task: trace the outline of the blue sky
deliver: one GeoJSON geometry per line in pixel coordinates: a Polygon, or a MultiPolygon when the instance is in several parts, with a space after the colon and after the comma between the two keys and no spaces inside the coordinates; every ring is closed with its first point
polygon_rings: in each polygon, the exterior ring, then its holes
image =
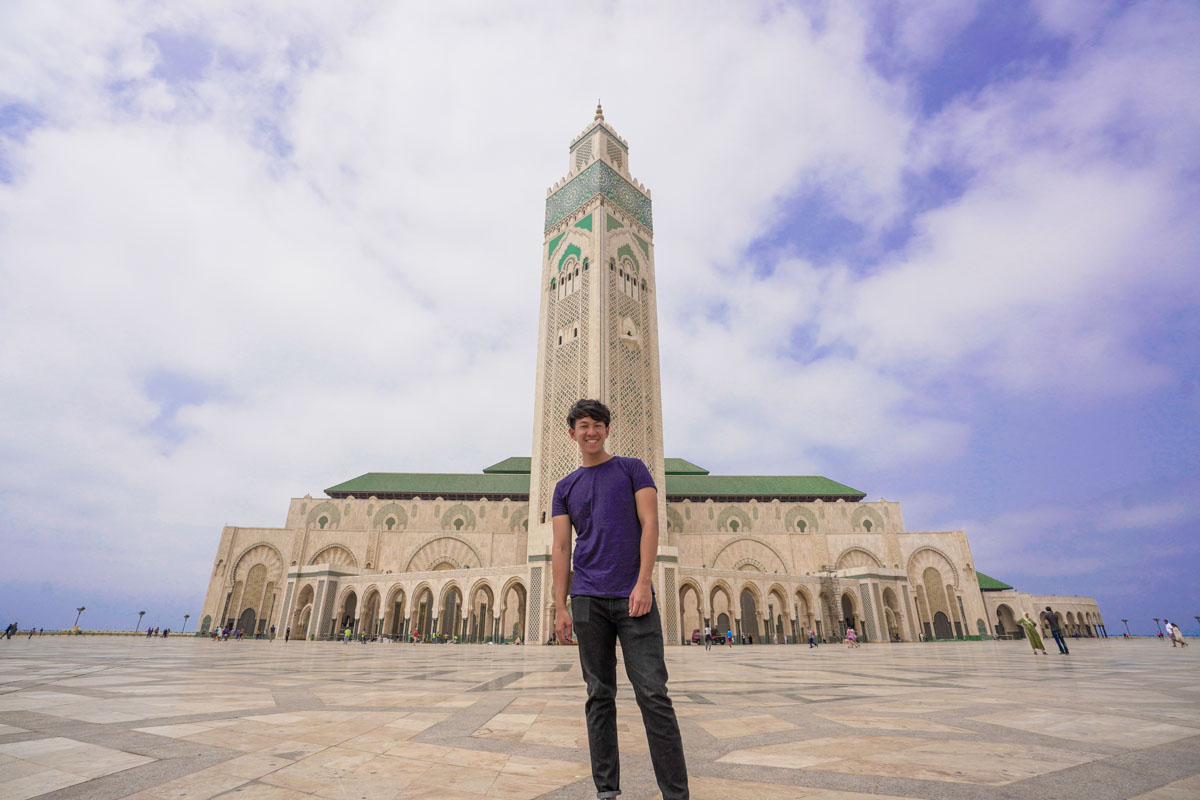
{"type": "Polygon", "coordinates": [[[822,474],[901,504],[909,530],[967,530],[978,568],[1028,592],[1095,595],[1109,624],[1149,633],[1153,616],[1196,620],[1200,518],[1200,326],[1197,303],[1200,11],[1188,3],[1038,2],[605,5],[587,9],[528,2],[499,7],[337,5],[10,4],[0,39],[0,390],[0,539],[7,565],[0,615],[51,628],[70,624],[80,604],[90,626],[172,625],[198,612],[221,525],[279,526],[288,501],[370,470],[470,471],[530,448],[540,229],[545,189],[567,171],[567,147],[602,96],[609,121],[630,141],[632,173],[653,189],[667,452],[724,473],[822,474]]]}

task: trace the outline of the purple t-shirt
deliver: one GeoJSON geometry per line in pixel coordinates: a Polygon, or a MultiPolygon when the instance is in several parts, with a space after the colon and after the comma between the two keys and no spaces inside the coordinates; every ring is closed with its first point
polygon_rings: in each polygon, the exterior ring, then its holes
{"type": "Polygon", "coordinates": [[[640,459],[615,456],[604,463],[590,467],[581,467],[559,481],[553,493],[552,516],[568,515],[577,533],[573,558],[574,577],[571,588],[571,596],[628,597],[636,584],[640,567],[641,524],[638,518],[634,494],[641,489],[655,486],[652,476],[640,459]]]}

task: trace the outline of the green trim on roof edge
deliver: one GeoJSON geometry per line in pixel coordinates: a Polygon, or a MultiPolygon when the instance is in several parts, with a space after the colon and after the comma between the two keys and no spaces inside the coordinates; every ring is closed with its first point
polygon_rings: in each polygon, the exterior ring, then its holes
{"type": "MultiPolygon", "coordinates": [[[[525,459],[516,456],[492,466],[483,474],[393,473],[367,473],[324,490],[329,497],[410,496],[430,497],[456,495],[526,498],[529,493],[530,474],[516,471],[522,469],[525,459]]],[[[719,476],[692,473],[688,474],[669,474],[666,478],[666,493],[668,497],[718,498],[749,499],[795,498],[858,501],[865,497],[865,493],[821,476],[719,476]]]]}

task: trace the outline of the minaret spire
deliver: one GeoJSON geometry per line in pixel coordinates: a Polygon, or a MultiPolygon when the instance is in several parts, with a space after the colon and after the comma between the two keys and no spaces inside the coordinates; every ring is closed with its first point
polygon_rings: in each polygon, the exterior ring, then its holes
{"type": "Polygon", "coordinates": [[[602,109],[600,100],[598,99],[597,105],[595,113],[594,121],[604,121],[604,115],[602,109]]]}

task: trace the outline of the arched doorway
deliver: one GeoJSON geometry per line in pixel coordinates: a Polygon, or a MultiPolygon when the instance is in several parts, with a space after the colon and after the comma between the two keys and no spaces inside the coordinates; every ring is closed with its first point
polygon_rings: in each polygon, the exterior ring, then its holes
{"type": "Polygon", "coordinates": [[[730,594],[724,585],[717,585],[710,591],[710,604],[711,612],[714,616],[716,626],[722,635],[733,630],[733,615],[730,594]]]}
{"type": "Polygon", "coordinates": [[[416,634],[427,641],[432,635],[433,605],[433,598],[431,590],[426,586],[418,595],[414,605],[416,613],[416,622],[414,626],[416,634]]]}
{"type": "Polygon", "coordinates": [[[311,616],[314,593],[312,585],[306,585],[300,590],[291,622],[292,632],[298,638],[307,638],[309,621],[311,616]]]}
{"type": "Polygon", "coordinates": [[[253,633],[256,616],[253,608],[246,608],[243,612],[238,621],[237,628],[243,631],[244,635],[250,635],[253,633]]]}
{"type": "Polygon", "coordinates": [[[475,642],[484,642],[493,636],[494,601],[491,587],[485,583],[479,583],[472,591],[472,597],[470,604],[468,641],[475,642]]]}
{"type": "Polygon", "coordinates": [[[680,591],[681,637],[686,642],[690,642],[693,630],[702,630],[704,626],[701,611],[699,594],[695,585],[686,582],[680,591]]]}
{"type": "Polygon", "coordinates": [[[405,593],[401,587],[395,587],[391,592],[389,601],[386,605],[385,628],[388,635],[395,637],[407,634],[404,628],[406,617],[405,593]]]}
{"type": "Polygon", "coordinates": [[[741,593],[740,599],[741,621],[741,633],[750,636],[752,641],[757,641],[760,635],[759,630],[757,603],[753,592],[747,586],[741,593]]]}
{"type": "Polygon", "coordinates": [[[458,634],[461,615],[462,597],[457,586],[452,585],[444,592],[439,617],[439,632],[443,637],[451,638],[458,634]]]}
{"type": "Polygon", "coordinates": [[[780,588],[776,587],[769,592],[767,599],[767,617],[770,621],[770,629],[766,632],[767,640],[773,643],[787,643],[790,637],[795,635],[791,620],[791,611],[780,588]]]}
{"type": "Polygon", "coordinates": [[[810,602],[807,594],[802,590],[796,590],[794,602],[798,625],[802,628],[800,641],[807,640],[808,630],[814,627],[814,619],[810,602]]]}
{"type": "Polygon", "coordinates": [[[367,594],[363,612],[361,616],[361,626],[362,632],[368,636],[374,636],[379,633],[378,628],[380,625],[379,615],[380,597],[378,590],[373,589],[367,594]]]}
{"type": "Polygon", "coordinates": [[[526,623],[526,602],[527,598],[525,586],[519,581],[515,580],[508,584],[504,591],[501,612],[501,637],[507,639],[524,638],[526,623]]]}
{"type": "Polygon", "coordinates": [[[895,642],[903,641],[902,613],[900,607],[899,601],[892,587],[885,587],[882,594],[885,614],[885,620],[887,627],[889,640],[895,642]]]}
{"type": "Polygon", "coordinates": [[[345,630],[353,628],[356,617],[356,612],[358,605],[357,597],[354,591],[350,590],[346,595],[343,600],[342,608],[339,614],[337,628],[334,633],[336,638],[344,634],[345,630]]]}
{"type": "Polygon", "coordinates": [[[1006,604],[1001,604],[996,608],[997,620],[997,634],[1001,636],[1010,636],[1015,639],[1020,639],[1024,638],[1024,630],[1017,624],[1013,610],[1006,604]]]}
{"type": "Polygon", "coordinates": [[[949,639],[953,638],[953,631],[948,616],[942,611],[938,611],[934,614],[933,623],[934,634],[936,638],[943,639],[949,639]]]}
{"type": "Polygon", "coordinates": [[[865,631],[861,630],[857,622],[854,597],[850,592],[843,592],[841,599],[842,621],[844,635],[846,629],[854,628],[859,641],[866,641],[865,631]]]}
{"type": "Polygon", "coordinates": [[[212,619],[211,615],[206,615],[203,619],[200,629],[199,633],[208,633],[210,629],[212,623],[212,619]]]}

